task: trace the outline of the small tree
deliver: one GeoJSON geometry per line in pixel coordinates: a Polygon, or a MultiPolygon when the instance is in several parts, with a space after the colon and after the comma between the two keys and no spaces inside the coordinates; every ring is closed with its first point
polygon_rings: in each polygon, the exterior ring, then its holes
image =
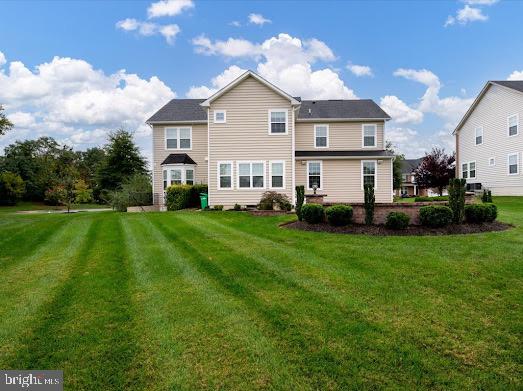
{"type": "Polygon", "coordinates": [[[465,202],[466,180],[462,179],[455,178],[450,180],[448,187],[449,199],[449,207],[451,208],[453,216],[453,223],[458,224],[462,223],[464,218],[465,210],[465,202]]]}
{"type": "Polygon", "coordinates": [[[303,185],[298,185],[300,186],[296,186],[296,213],[299,220],[301,221],[303,217],[302,214],[302,208],[304,201],[304,194],[305,190],[303,185]]]}
{"type": "Polygon", "coordinates": [[[437,188],[439,195],[443,195],[443,190],[448,184],[450,179],[454,178],[455,172],[454,166],[455,158],[453,155],[446,155],[444,149],[442,149],[435,147],[430,153],[425,155],[414,173],[416,181],[419,187],[424,188],[437,188]]]}
{"type": "Polygon", "coordinates": [[[24,182],[20,176],[14,173],[10,172],[2,172],[0,175],[0,205],[15,205],[18,200],[23,196],[25,190],[25,186],[24,182]]]}
{"type": "Polygon", "coordinates": [[[365,223],[368,225],[372,225],[374,216],[375,199],[374,188],[371,184],[364,184],[364,197],[365,219],[365,223]]]}
{"type": "Polygon", "coordinates": [[[13,128],[13,125],[9,120],[4,113],[4,110],[2,105],[0,105],[0,136],[6,134],[9,130],[13,128]]]}
{"type": "Polygon", "coordinates": [[[483,203],[491,203],[493,202],[491,190],[484,189],[483,193],[482,194],[481,199],[483,203]]]}
{"type": "Polygon", "coordinates": [[[92,195],[93,191],[89,188],[83,179],[78,179],[77,181],[76,179],[74,186],[75,198],[75,202],[78,203],[87,203],[92,201],[92,195]]]}

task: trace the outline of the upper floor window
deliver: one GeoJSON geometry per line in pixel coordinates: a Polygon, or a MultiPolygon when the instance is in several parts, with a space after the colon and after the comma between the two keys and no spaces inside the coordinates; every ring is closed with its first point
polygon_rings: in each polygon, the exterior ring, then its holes
{"type": "Polygon", "coordinates": [[[376,161],[362,161],[362,189],[365,185],[369,184],[373,186],[374,187],[376,187],[376,161]]]}
{"type": "Polygon", "coordinates": [[[482,127],[478,127],[476,128],[475,129],[475,145],[479,145],[483,144],[483,129],[482,127]]]}
{"type": "Polygon", "coordinates": [[[329,136],[329,126],[327,125],[314,125],[314,139],[315,144],[314,144],[316,148],[328,147],[329,145],[328,134],[329,136]]]}
{"type": "Polygon", "coordinates": [[[363,140],[363,147],[376,147],[377,145],[377,125],[375,124],[365,124],[362,126],[363,140]]]}
{"type": "Polygon", "coordinates": [[[509,117],[508,118],[508,135],[510,136],[514,136],[518,134],[519,130],[519,116],[520,115],[516,114],[509,117]]]}
{"type": "Polygon", "coordinates": [[[224,110],[214,110],[214,123],[226,123],[226,111],[224,110]]]}
{"type": "Polygon", "coordinates": [[[191,149],[192,141],[192,127],[165,127],[165,149],[191,149]]]}
{"type": "Polygon", "coordinates": [[[495,166],[495,159],[496,158],[493,157],[489,158],[489,166],[495,166]]]}
{"type": "Polygon", "coordinates": [[[307,164],[307,189],[312,190],[315,185],[318,190],[322,188],[322,161],[308,161],[307,164]]]}
{"type": "Polygon", "coordinates": [[[269,134],[287,134],[287,109],[274,109],[269,111],[269,134]]]}
{"type": "Polygon", "coordinates": [[[218,189],[232,189],[232,162],[218,162],[218,189]]]}
{"type": "Polygon", "coordinates": [[[519,172],[519,156],[518,152],[513,154],[509,154],[508,157],[508,175],[517,175],[519,172]]]}
{"type": "Polygon", "coordinates": [[[270,175],[271,185],[270,183],[271,188],[277,188],[281,189],[285,187],[284,178],[284,161],[272,161],[268,164],[270,164],[270,175]]]}
{"type": "Polygon", "coordinates": [[[238,162],[238,188],[265,188],[265,166],[263,162],[238,162]]]}

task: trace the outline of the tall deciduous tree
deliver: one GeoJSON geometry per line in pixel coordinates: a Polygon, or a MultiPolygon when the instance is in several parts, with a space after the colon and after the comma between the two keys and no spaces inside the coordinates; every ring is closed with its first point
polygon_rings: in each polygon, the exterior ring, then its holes
{"type": "Polygon", "coordinates": [[[455,171],[454,167],[455,159],[454,155],[446,155],[444,149],[434,147],[431,152],[425,155],[414,173],[418,186],[422,188],[437,188],[439,195],[442,195],[444,188],[449,184],[449,180],[455,177],[455,171]]]}
{"type": "Polygon", "coordinates": [[[3,135],[13,127],[13,125],[9,120],[4,113],[4,110],[2,105],[0,105],[0,136],[3,135]]]}

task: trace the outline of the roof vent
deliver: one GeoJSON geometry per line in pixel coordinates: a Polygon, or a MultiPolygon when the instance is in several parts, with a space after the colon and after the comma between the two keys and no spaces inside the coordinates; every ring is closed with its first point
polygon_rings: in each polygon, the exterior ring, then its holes
{"type": "Polygon", "coordinates": [[[316,101],[312,101],[312,104],[316,104],[316,101]]]}
{"type": "Polygon", "coordinates": [[[308,112],[308,114],[311,115],[312,113],[312,111],[309,107],[308,112]]]}

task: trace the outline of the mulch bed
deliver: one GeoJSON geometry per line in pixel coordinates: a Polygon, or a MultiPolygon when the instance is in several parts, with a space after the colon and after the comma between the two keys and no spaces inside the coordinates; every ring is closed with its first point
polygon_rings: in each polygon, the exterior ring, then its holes
{"type": "Polygon", "coordinates": [[[293,212],[284,211],[280,210],[248,210],[249,214],[253,215],[254,216],[275,216],[289,214],[293,214],[293,212]]]}
{"type": "Polygon", "coordinates": [[[344,234],[363,234],[377,236],[415,236],[438,235],[445,235],[466,234],[488,232],[499,231],[503,231],[513,227],[513,225],[495,221],[491,223],[451,225],[443,228],[430,228],[422,226],[410,226],[404,230],[391,230],[382,225],[374,225],[370,226],[359,224],[354,224],[342,227],[335,227],[325,223],[317,224],[310,224],[303,221],[296,221],[282,224],[279,227],[307,231],[320,232],[326,232],[344,234]]]}

